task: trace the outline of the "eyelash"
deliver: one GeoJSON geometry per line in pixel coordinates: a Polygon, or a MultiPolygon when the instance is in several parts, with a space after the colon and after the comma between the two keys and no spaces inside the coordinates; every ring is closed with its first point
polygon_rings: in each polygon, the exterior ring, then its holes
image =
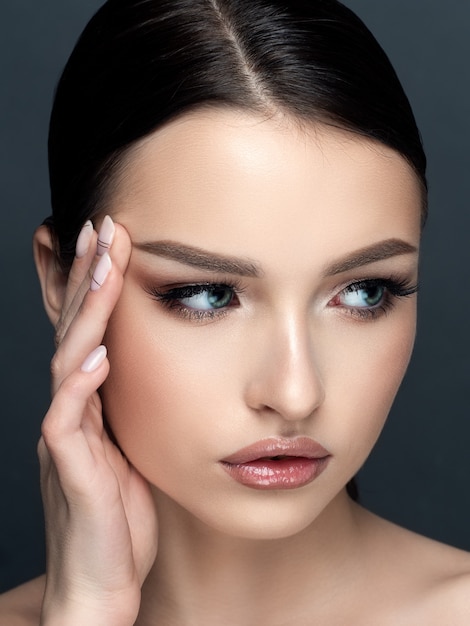
{"type": "Polygon", "coordinates": [[[245,290],[235,280],[222,283],[204,283],[190,284],[179,287],[174,287],[166,291],[161,291],[153,287],[147,290],[150,295],[168,309],[174,312],[184,318],[196,321],[204,321],[222,317],[228,313],[228,309],[239,304],[238,296],[245,290]],[[232,297],[228,305],[223,308],[218,309],[206,310],[193,309],[181,303],[181,300],[193,297],[208,292],[214,292],[218,290],[231,291],[232,297]]]}
{"type": "Polygon", "coordinates": [[[340,306],[348,314],[363,320],[371,320],[376,319],[390,311],[398,298],[406,298],[418,292],[418,284],[413,284],[406,280],[394,277],[387,278],[367,279],[351,283],[345,287],[329,302],[329,306],[340,306]],[[379,288],[384,290],[383,296],[378,304],[367,307],[356,307],[345,305],[340,303],[341,296],[348,293],[357,293],[363,290],[369,290],[375,288],[379,288]]]}
{"type": "MultiPolygon", "coordinates": [[[[229,309],[240,304],[238,296],[245,290],[235,280],[222,283],[199,283],[173,287],[165,291],[152,287],[146,289],[150,296],[159,302],[165,307],[183,318],[193,321],[208,321],[226,316],[229,309]],[[218,309],[193,309],[180,301],[209,292],[216,292],[217,290],[232,291],[232,297],[227,305],[218,309]]],[[[370,320],[375,319],[385,314],[393,308],[396,299],[410,296],[418,291],[418,286],[410,283],[406,280],[393,277],[387,278],[367,279],[350,283],[329,301],[328,306],[335,307],[340,307],[348,314],[361,320],[370,320]],[[339,299],[346,294],[357,293],[362,290],[368,290],[378,288],[385,290],[383,296],[378,304],[368,307],[356,307],[343,304],[339,299]]]]}

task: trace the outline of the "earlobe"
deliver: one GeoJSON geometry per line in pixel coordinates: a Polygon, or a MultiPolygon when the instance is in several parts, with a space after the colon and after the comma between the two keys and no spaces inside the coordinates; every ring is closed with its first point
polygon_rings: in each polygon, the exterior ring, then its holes
{"type": "Polygon", "coordinates": [[[33,240],[33,246],[34,258],[37,271],[41,286],[44,306],[47,314],[55,328],[60,318],[64,297],[67,279],[58,264],[54,250],[51,234],[47,226],[43,225],[36,230],[33,240]]]}

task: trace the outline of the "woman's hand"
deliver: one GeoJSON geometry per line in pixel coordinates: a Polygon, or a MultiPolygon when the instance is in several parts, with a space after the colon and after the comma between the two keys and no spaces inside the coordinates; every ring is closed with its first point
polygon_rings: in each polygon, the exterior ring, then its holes
{"type": "Polygon", "coordinates": [[[52,362],[52,403],[43,423],[38,449],[41,466],[41,484],[45,510],[47,545],[47,580],[41,622],[42,626],[82,626],[86,624],[105,626],[133,625],[139,612],[141,586],[155,559],[157,546],[157,520],[149,486],[139,473],[132,467],[108,435],[103,423],[101,400],[97,391],[109,372],[105,346],[101,346],[108,320],[119,297],[132,245],[125,230],[107,217],[102,224],[98,242],[91,223],[86,224],[77,242],[77,253],[63,296],[62,312],[56,328],[57,350],[52,362]]]}

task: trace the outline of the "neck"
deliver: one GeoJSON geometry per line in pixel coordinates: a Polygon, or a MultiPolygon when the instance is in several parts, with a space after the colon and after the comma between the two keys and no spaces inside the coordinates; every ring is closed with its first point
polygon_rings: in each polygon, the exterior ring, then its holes
{"type": "Polygon", "coordinates": [[[158,623],[167,626],[193,624],[261,624],[304,623],[312,623],[312,604],[327,605],[340,586],[354,592],[362,541],[360,529],[358,507],[342,491],[310,526],[293,536],[272,540],[255,540],[231,537],[207,527],[161,493],[157,495],[160,529],[158,557],[142,591],[142,607],[137,626],[148,626],[158,623]]]}

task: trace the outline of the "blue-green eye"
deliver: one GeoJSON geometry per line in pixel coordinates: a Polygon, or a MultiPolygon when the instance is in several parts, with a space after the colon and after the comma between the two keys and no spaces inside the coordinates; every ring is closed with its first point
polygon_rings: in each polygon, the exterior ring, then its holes
{"type": "Polygon", "coordinates": [[[397,299],[410,296],[416,292],[418,287],[405,280],[399,279],[389,278],[387,279],[372,279],[355,282],[347,286],[330,301],[330,306],[340,307],[352,315],[365,319],[376,318],[393,307],[397,299]]]}
{"type": "Polygon", "coordinates": [[[167,290],[160,291],[153,288],[148,289],[151,296],[175,313],[185,318],[200,321],[206,319],[211,319],[217,316],[224,315],[231,308],[239,304],[237,294],[243,290],[233,285],[218,283],[200,283],[202,284],[185,285],[178,287],[173,287],[167,290]]]}
{"type": "Polygon", "coordinates": [[[232,288],[226,285],[210,285],[206,286],[199,285],[187,288],[194,291],[184,297],[178,297],[179,303],[184,306],[193,309],[201,311],[206,311],[225,308],[231,304],[234,296],[234,292],[232,288]]]}
{"type": "Polygon", "coordinates": [[[373,308],[379,306],[383,301],[386,294],[386,289],[384,285],[369,283],[359,283],[348,286],[340,295],[339,300],[343,305],[354,308],[373,308]]]}

